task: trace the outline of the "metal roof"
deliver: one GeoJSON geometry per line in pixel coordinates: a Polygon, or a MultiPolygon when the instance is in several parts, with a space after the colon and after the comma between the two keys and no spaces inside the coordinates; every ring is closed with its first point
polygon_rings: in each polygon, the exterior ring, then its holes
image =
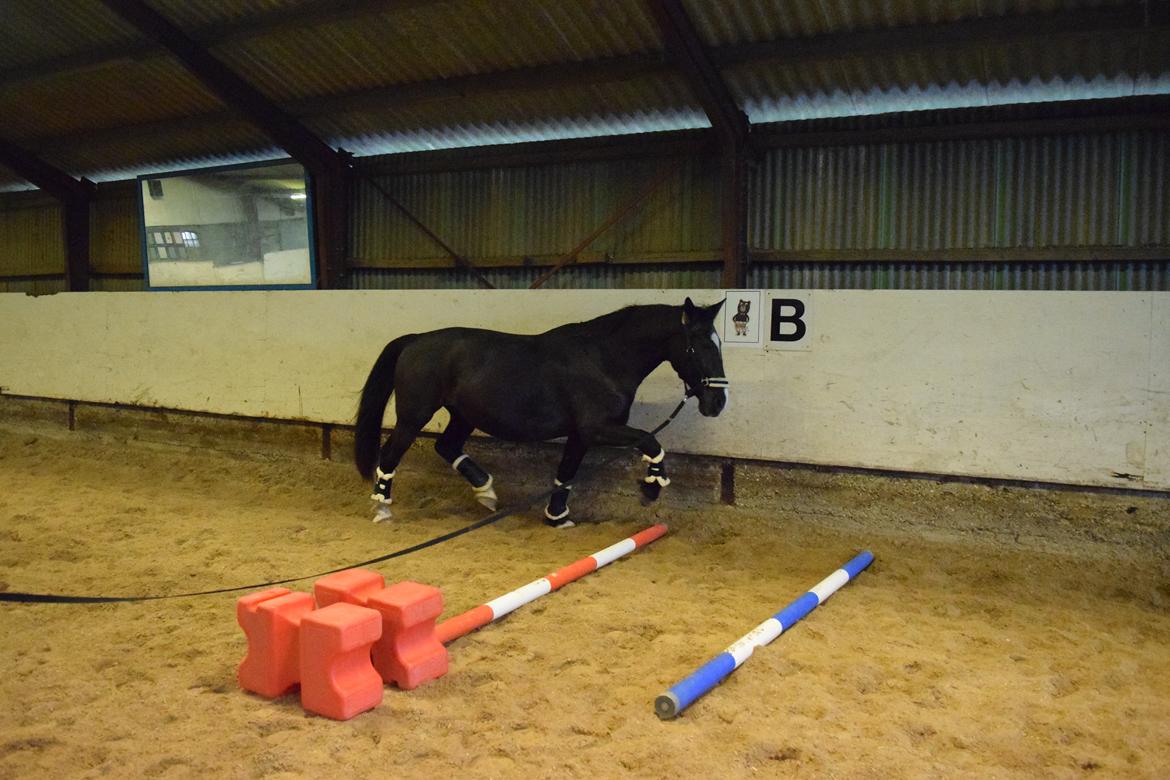
{"type": "Polygon", "coordinates": [[[1125,5],[1130,0],[949,0],[942,2],[927,0],[788,0],[733,0],[729,2],[710,2],[706,0],[683,0],[686,10],[709,46],[809,37],[837,32],[949,23],[981,17],[1005,17],[1107,6],[1125,5]]]}
{"type": "MultiPolygon", "coordinates": [[[[147,1],[249,82],[333,144],[364,154],[703,127],[708,121],[684,79],[667,60],[662,39],[644,0],[228,0],[218,2],[147,1]]],[[[1167,0],[1062,2],[1055,0],[723,0],[682,2],[740,104],[753,122],[1148,94],[1170,94],[1170,39],[1165,20],[1167,0]],[[1141,13],[1161,12],[1155,30],[1094,31],[1030,40],[1016,15],[1085,14],[1115,6],[1141,13]],[[1006,34],[940,44],[907,39],[875,55],[873,35],[920,26],[961,24],[999,18],[1006,34]],[[853,52],[838,35],[868,35],[868,49],[853,52]],[[797,57],[785,54],[785,44],[817,45],[822,50],[797,57]],[[742,55],[751,47],[772,46],[772,53],[742,55]]],[[[281,156],[268,139],[239,119],[195,78],[96,0],[5,0],[0,36],[0,135],[74,174],[102,181],[154,170],[281,156]]],[[[18,181],[0,170],[0,190],[18,181]]]]}

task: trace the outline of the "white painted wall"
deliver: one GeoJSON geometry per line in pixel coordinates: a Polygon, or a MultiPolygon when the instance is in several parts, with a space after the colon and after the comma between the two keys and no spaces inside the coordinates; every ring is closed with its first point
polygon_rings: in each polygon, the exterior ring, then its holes
{"type": "MultiPolygon", "coordinates": [[[[718,419],[702,419],[692,407],[662,435],[667,450],[838,465],[1170,490],[1170,293],[883,291],[783,291],[775,295],[805,300],[810,326],[806,343],[796,350],[725,349],[726,370],[733,383],[731,407],[718,419]]],[[[0,384],[7,393],[333,422],[350,422],[365,375],[383,344],[397,335],[457,324],[531,333],[634,303],[681,303],[686,291],[369,291],[62,294],[46,297],[0,294],[0,384]]],[[[666,365],[644,384],[632,423],[649,427],[663,419],[680,397],[680,384],[666,365]]],[[[720,292],[690,291],[697,301],[714,301],[720,292]]]]}

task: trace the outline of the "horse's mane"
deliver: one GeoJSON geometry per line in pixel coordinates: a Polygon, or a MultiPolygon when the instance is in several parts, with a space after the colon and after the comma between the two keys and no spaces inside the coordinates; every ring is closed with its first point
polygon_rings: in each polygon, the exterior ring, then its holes
{"type": "Polygon", "coordinates": [[[654,312],[664,311],[672,307],[658,304],[648,305],[631,305],[615,311],[604,314],[590,320],[562,325],[547,332],[550,333],[573,333],[598,338],[610,336],[633,326],[635,317],[647,316],[654,312]]]}

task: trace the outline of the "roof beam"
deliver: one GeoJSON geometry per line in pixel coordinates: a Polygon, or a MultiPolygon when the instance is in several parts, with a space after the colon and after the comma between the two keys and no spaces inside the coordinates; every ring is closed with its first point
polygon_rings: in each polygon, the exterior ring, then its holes
{"type": "Polygon", "coordinates": [[[145,36],[155,41],[181,62],[186,69],[227,105],[247,118],[314,174],[330,173],[345,166],[343,157],[219,60],[164,16],[139,0],[100,0],[111,10],[145,36]]]}
{"type": "Polygon", "coordinates": [[[1075,117],[1053,117],[965,122],[949,124],[840,130],[818,130],[786,129],[786,122],[755,125],[753,140],[763,148],[820,147],[866,144],[909,143],[1047,135],[1085,134],[1136,131],[1170,131],[1170,105],[1163,110],[1075,117]]]}
{"type": "Polygon", "coordinates": [[[22,148],[0,138],[0,163],[11,170],[19,176],[60,201],[89,199],[93,190],[93,184],[85,179],[76,179],[22,148]]]}
{"type": "Polygon", "coordinates": [[[748,134],[748,119],[740,109],[679,0],[648,0],[648,5],[660,31],[665,48],[683,73],[717,133],[725,142],[743,143],[748,134]]]}
{"type": "MultiPolygon", "coordinates": [[[[210,47],[256,39],[287,30],[321,26],[361,18],[380,13],[395,12],[437,4],[447,0],[311,0],[300,7],[277,9],[242,20],[204,26],[188,32],[193,39],[210,47]]],[[[115,62],[168,57],[168,53],[151,41],[131,41],[41,60],[0,71],[0,87],[51,76],[63,75],[102,67],[115,62]]]]}
{"type": "Polygon", "coordinates": [[[462,171],[492,168],[523,167],[633,159],[658,159],[670,157],[691,157],[710,154],[714,147],[714,139],[709,129],[697,129],[518,143],[401,153],[360,158],[355,162],[362,172],[371,175],[395,175],[462,171]]]}

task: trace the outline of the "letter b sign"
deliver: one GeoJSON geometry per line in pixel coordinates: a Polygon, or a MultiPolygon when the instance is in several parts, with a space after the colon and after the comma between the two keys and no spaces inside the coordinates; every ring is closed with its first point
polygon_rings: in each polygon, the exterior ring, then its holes
{"type": "Polygon", "coordinates": [[[807,329],[804,319],[805,311],[804,302],[798,299],[790,298],[772,298],[770,340],[774,342],[789,343],[798,342],[806,335],[807,329]]]}

